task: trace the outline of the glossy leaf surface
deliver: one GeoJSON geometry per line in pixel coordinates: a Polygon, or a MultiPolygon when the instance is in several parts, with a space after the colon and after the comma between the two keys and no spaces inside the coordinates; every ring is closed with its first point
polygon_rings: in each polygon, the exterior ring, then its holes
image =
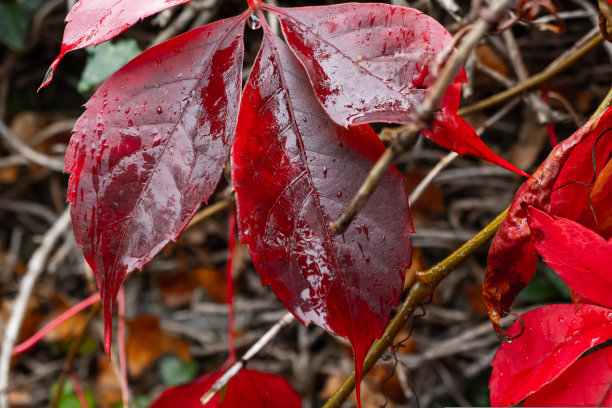
{"type": "Polygon", "coordinates": [[[83,249],[85,257],[95,273],[101,293],[105,319],[105,345],[107,352],[110,345],[112,310],[116,294],[126,275],[136,268],[142,268],[170,240],[176,239],[203,201],[207,200],[215,189],[228,157],[234,134],[240,96],[243,47],[242,36],[246,14],[191,31],[148,50],[130,62],[104,83],[86,105],[87,110],[77,121],[67,154],[65,171],[72,173],[69,184],[68,198],[72,203],[71,213],[77,242],[83,249]]]}
{"type": "MultiPolygon", "coordinates": [[[[485,303],[491,320],[497,333],[504,333],[498,323],[500,318],[510,307],[515,297],[527,284],[535,272],[537,257],[528,223],[528,207],[532,206],[542,211],[555,215],[578,216],[588,209],[592,220],[586,188],[582,179],[588,179],[587,183],[593,179],[593,167],[592,154],[595,141],[599,139],[598,150],[605,152],[612,136],[606,129],[612,127],[612,108],[592,119],[571,136],[556,147],[532,177],[520,187],[510,208],[507,216],[494,238],[489,252],[483,292],[485,303]],[[564,190],[575,185],[581,189],[580,194],[573,191],[571,196],[565,195],[564,190]],[[578,168],[581,178],[575,180],[578,168]],[[578,211],[571,210],[572,206],[579,207],[578,211]],[[573,183],[574,180],[584,184],[573,183]]],[[[606,197],[606,188],[603,184],[599,188],[589,188],[598,199],[606,197]]],[[[601,214],[609,214],[609,206],[597,204],[602,208],[601,214]]],[[[607,220],[609,216],[601,215],[602,220],[607,220]]],[[[599,170],[604,166],[598,164],[599,170]]],[[[597,159],[599,163],[604,159],[597,159]]]]}
{"type": "Polygon", "coordinates": [[[525,407],[551,406],[556,407],[607,407],[612,406],[612,348],[607,347],[586,356],[574,363],[555,380],[542,388],[526,400],[521,406],[525,407]]]}
{"type": "MultiPolygon", "coordinates": [[[[526,328],[521,336],[509,343],[503,343],[492,361],[493,370],[490,381],[491,399],[492,406],[507,406],[516,404],[551,382],[567,369],[586,351],[612,337],[612,310],[598,306],[582,304],[583,305],[552,305],[539,308],[521,315],[526,328]]],[[[517,321],[508,331],[510,335],[517,335],[521,328],[517,321]]]]}
{"type": "MultiPolygon", "coordinates": [[[[436,57],[452,40],[450,34],[434,19],[414,9],[375,3],[371,4],[347,3],[323,7],[279,8],[265,6],[277,15],[288,43],[305,68],[318,98],[328,115],[337,123],[342,126],[374,122],[406,123],[413,108],[423,100],[429,87],[435,82],[436,57]]],[[[469,124],[456,116],[460,98],[460,83],[467,81],[463,70],[447,92],[440,107],[440,111],[434,115],[432,130],[423,134],[445,147],[460,153],[482,158],[522,175],[526,174],[493,153],[477,136],[469,124]]]]}
{"type": "Polygon", "coordinates": [[[176,5],[186,3],[192,0],[114,0],[110,1],[90,0],[79,0],[70,11],[65,20],[67,24],[65,29],[60,53],[52,63],[48,73],[39,89],[48,85],[59,62],[67,52],[99,44],[115,37],[144,18],[176,5]]]}
{"type": "Polygon", "coordinates": [[[234,377],[230,380],[225,390],[217,394],[205,405],[201,404],[200,399],[224,372],[205,375],[188,384],[167,389],[162,394],[157,400],[153,402],[150,408],[241,408],[247,407],[258,408],[302,408],[301,397],[294,391],[286,380],[278,376],[247,369],[243,369],[234,377]]]}
{"type": "Polygon", "coordinates": [[[236,192],[241,239],[249,245],[250,254],[264,284],[269,284],[282,302],[304,324],[314,323],[329,331],[348,338],[355,352],[357,370],[359,374],[364,355],[374,339],[380,336],[390,317],[392,307],[398,305],[403,285],[403,271],[411,259],[410,240],[411,224],[406,196],[401,177],[395,166],[386,173],[368,204],[344,235],[333,235],[328,224],[342,212],[384,147],[372,129],[366,125],[344,128],[332,122],[318,104],[302,68],[285,43],[265,28],[263,44],[244,91],[236,138],[232,154],[233,184],[236,192]]]}
{"type": "Polygon", "coordinates": [[[591,122],[592,129],[576,147],[564,165],[554,186],[554,190],[551,194],[551,214],[576,221],[597,232],[606,238],[612,238],[612,213],[609,199],[612,199],[612,181],[610,177],[612,170],[611,160],[612,156],[612,109],[608,109],[604,114],[591,122]]]}
{"type": "Polygon", "coordinates": [[[612,276],[610,269],[612,262],[612,241],[607,241],[598,234],[576,222],[562,218],[554,218],[532,207],[529,212],[529,227],[533,234],[535,248],[545,261],[567,284],[581,295],[601,305],[612,308],[612,276]]]}

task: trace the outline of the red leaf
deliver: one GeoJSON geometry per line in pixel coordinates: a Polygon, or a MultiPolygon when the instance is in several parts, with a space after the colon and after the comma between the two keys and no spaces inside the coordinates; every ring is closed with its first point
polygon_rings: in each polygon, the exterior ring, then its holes
{"type": "MultiPolygon", "coordinates": [[[[582,163],[583,167],[591,168],[589,177],[593,178],[591,154],[593,144],[612,124],[612,108],[592,119],[570,137],[555,147],[548,157],[536,172],[519,189],[505,219],[493,240],[489,253],[483,292],[485,303],[491,320],[497,333],[502,334],[503,330],[499,325],[499,319],[510,307],[517,293],[525,287],[535,272],[537,261],[536,251],[531,241],[531,233],[527,220],[529,206],[554,214],[562,207],[561,202],[566,206],[575,205],[576,193],[571,197],[561,193],[567,186],[559,188],[560,175],[565,173],[564,180],[568,180],[570,172],[576,168],[576,163],[582,163]],[[592,147],[584,149],[582,143],[592,147]],[[571,163],[566,171],[566,163],[571,163]],[[554,201],[554,212],[552,206],[551,201],[554,201]]],[[[611,138],[604,135],[602,140],[611,138]]],[[[582,196],[587,197],[582,186],[583,192],[582,196]]],[[[609,142],[599,142],[603,145],[609,142]]]]}
{"type": "Polygon", "coordinates": [[[612,265],[612,240],[606,241],[603,237],[578,223],[562,218],[553,218],[532,207],[529,211],[529,226],[532,232],[535,248],[549,266],[557,272],[561,279],[581,295],[604,306],[612,308],[612,274],[610,274],[610,265],[612,265]]]}
{"type": "Polygon", "coordinates": [[[241,238],[248,244],[251,256],[264,284],[269,284],[282,302],[304,324],[314,323],[351,341],[356,357],[356,367],[359,375],[364,356],[373,340],[381,335],[390,317],[391,309],[398,304],[403,286],[403,270],[411,262],[410,238],[411,226],[406,195],[399,172],[394,168],[387,172],[369,203],[357,217],[351,228],[341,236],[334,235],[328,226],[344,209],[384,147],[370,127],[363,125],[346,129],[333,123],[318,104],[301,66],[287,46],[265,26],[262,47],[245,88],[234,147],[232,152],[233,180],[237,200],[241,238]]]}
{"type": "Polygon", "coordinates": [[[531,240],[530,232],[527,221],[528,212],[526,207],[531,206],[546,210],[550,207],[549,196],[556,179],[573,146],[559,144],[551,153],[548,158],[533,175],[519,189],[500,228],[493,239],[489,252],[483,290],[484,302],[495,330],[498,334],[502,334],[503,330],[499,325],[499,320],[510,307],[515,297],[527,284],[535,272],[537,261],[537,256],[531,240]]]}
{"type": "Polygon", "coordinates": [[[101,293],[105,319],[105,345],[107,352],[110,345],[112,310],[116,294],[126,275],[136,268],[142,268],[170,240],[175,240],[199,207],[214,191],[226,162],[234,133],[240,95],[243,46],[241,35],[246,14],[214,23],[176,37],[145,52],[125,66],[104,83],[86,105],[87,110],[77,121],[66,157],[66,171],[71,173],[68,194],[76,238],[96,276],[101,293]]]}
{"type": "MultiPolygon", "coordinates": [[[[521,315],[526,328],[521,336],[509,343],[502,344],[492,363],[493,369],[490,381],[491,399],[492,406],[508,406],[518,403],[555,379],[586,351],[612,337],[612,311],[598,306],[597,305],[552,305],[539,308],[521,315]]],[[[508,331],[512,335],[518,335],[520,328],[517,321],[508,331]]]]}
{"type": "Polygon", "coordinates": [[[247,369],[243,369],[234,377],[230,380],[225,390],[217,394],[205,405],[200,404],[200,399],[224,372],[220,372],[205,375],[188,384],[167,389],[162,394],[157,400],[153,402],[150,408],[233,408],[302,408],[301,396],[294,391],[286,380],[278,376],[247,369]]]}
{"type": "Polygon", "coordinates": [[[521,406],[525,407],[549,406],[564,407],[607,407],[612,406],[612,348],[608,347],[597,351],[584,357],[573,364],[556,379],[542,388],[526,400],[521,406]]]}
{"type": "Polygon", "coordinates": [[[64,32],[63,41],[60,53],[52,63],[39,90],[49,84],[52,79],[55,70],[60,61],[67,52],[99,44],[115,37],[144,18],[176,5],[186,3],[192,0],[116,0],[112,2],[96,0],[79,0],[70,11],[65,20],[67,24],[64,32]]]}
{"type": "MultiPolygon", "coordinates": [[[[381,4],[368,4],[348,3],[322,7],[278,8],[264,5],[278,16],[288,43],[305,68],[318,98],[328,115],[338,124],[344,126],[374,122],[407,123],[410,111],[424,99],[428,88],[435,82],[436,57],[452,40],[450,34],[432,18],[414,9],[381,4]]],[[[455,116],[460,98],[460,83],[466,81],[463,69],[447,93],[440,107],[441,111],[435,114],[432,130],[423,133],[437,143],[461,154],[467,154],[487,160],[522,175],[526,174],[493,153],[476,135],[470,125],[455,116]]]]}
{"type": "MultiPolygon", "coordinates": [[[[597,117],[582,128],[588,131],[575,147],[563,167],[555,183],[554,190],[551,195],[551,213],[557,216],[577,221],[589,228],[596,230],[597,229],[593,213],[589,204],[589,195],[591,195],[591,203],[598,219],[602,217],[601,223],[605,225],[605,217],[611,217],[609,202],[605,202],[606,195],[612,194],[612,189],[609,183],[605,189],[603,178],[608,177],[611,170],[608,166],[607,172],[602,172],[612,157],[612,109],[608,109],[603,115],[597,117]],[[602,194],[599,198],[593,201],[593,195],[602,194]],[[594,183],[599,176],[603,179],[594,183]]],[[[608,239],[611,235],[602,235],[608,239]]]]}
{"type": "MultiPolygon", "coordinates": [[[[369,4],[348,3],[322,7],[278,8],[267,6],[279,18],[288,43],[304,66],[320,101],[332,120],[343,126],[373,122],[404,122],[408,112],[424,99],[427,89],[435,82],[434,70],[437,56],[452,39],[451,35],[435,20],[417,10],[383,4],[369,4]]],[[[466,82],[463,70],[455,82],[466,82]]],[[[456,94],[454,99],[458,100],[460,94],[456,94]]]]}

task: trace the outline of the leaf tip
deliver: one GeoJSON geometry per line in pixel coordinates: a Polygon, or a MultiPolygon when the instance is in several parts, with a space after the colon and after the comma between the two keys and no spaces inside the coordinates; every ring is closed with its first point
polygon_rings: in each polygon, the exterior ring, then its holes
{"type": "Polygon", "coordinates": [[[61,58],[61,55],[54,60],[46,72],[43,80],[41,84],[37,90],[37,94],[39,92],[50,83],[53,77],[54,72],[59,62],[59,58],[61,58]]]}

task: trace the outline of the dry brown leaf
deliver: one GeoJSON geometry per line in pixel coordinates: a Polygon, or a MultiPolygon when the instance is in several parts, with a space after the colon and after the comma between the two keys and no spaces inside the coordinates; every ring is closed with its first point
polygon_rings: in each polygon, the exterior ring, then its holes
{"type": "Polygon", "coordinates": [[[400,404],[405,403],[406,399],[397,375],[396,374],[393,367],[388,365],[386,366],[374,366],[366,376],[366,379],[375,391],[384,398],[385,395],[392,401],[400,404]]]}
{"type": "Polygon", "coordinates": [[[411,334],[409,326],[405,325],[396,335],[394,338],[393,343],[397,352],[404,354],[411,354],[415,352],[417,348],[418,344],[414,338],[411,334]],[[398,346],[401,341],[401,347],[398,346]]]}
{"type": "Polygon", "coordinates": [[[465,289],[465,295],[471,305],[473,312],[478,315],[486,316],[487,312],[484,304],[484,300],[482,294],[482,284],[475,284],[465,289]]]}
{"type": "Polygon", "coordinates": [[[227,303],[227,293],[226,272],[225,270],[221,270],[206,268],[202,268],[194,270],[195,278],[199,285],[205,288],[215,302],[227,303]]]}
{"type": "Polygon", "coordinates": [[[129,329],[129,334],[126,343],[126,352],[128,371],[132,377],[138,377],[164,353],[172,353],[184,361],[189,361],[191,357],[189,350],[189,345],[182,339],[172,336],[160,328],[158,318],[154,316],[141,315],[131,320],[127,320],[126,323],[129,329]]]}
{"type": "Polygon", "coordinates": [[[97,406],[104,408],[109,408],[115,404],[120,403],[122,400],[121,387],[110,361],[106,356],[98,358],[98,371],[96,379],[96,391],[95,395],[97,406]]]}
{"type": "Polygon", "coordinates": [[[503,61],[491,47],[485,44],[477,45],[476,52],[476,56],[481,63],[486,66],[496,71],[502,75],[508,77],[508,69],[503,61]]]}
{"type": "MultiPolygon", "coordinates": [[[[87,319],[84,313],[81,312],[67,319],[44,337],[44,340],[48,342],[66,342],[74,337],[79,336],[85,330],[87,323],[87,319]]],[[[53,296],[57,301],[57,305],[45,319],[44,325],[46,324],[72,307],[68,300],[62,295],[53,296]]]]}
{"type": "Polygon", "coordinates": [[[412,248],[412,262],[410,268],[406,269],[405,272],[404,289],[410,287],[414,282],[416,278],[416,273],[420,271],[424,271],[426,268],[426,266],[422,252],[420,248],[412,248]]]}
{"type": "Polygon", "coordinates": [[[31,393],[24,389],[16,389],[9,392],[7,396],[9,405],[12,406],[29,406],[32,404],[31,397],[31,393]]]}
{"type": "Polygon", "coordinates": [[[525,116],[527,119],[522,121],[519,131],[519,137],[517,143],[514,144],[510,152],[509,160],[519,168],[525,171],[527,171],[535,164],[539,157],[541,152],[545,145],[548,138],[546,127],[537,123],[534,116],[525,116]]]}
{"type": "Polygon", "coordinates": [[[158,274],[158,280],[160,289],[164,303],[171,307],[178,307],[183,306],[189,303],[196,287],[200,286],[206,289],[214,301],[223,303],[227,302],[226,283],[226,278],[225,271],[207,268],[200,268],[185,272],[170,274],[158,274]]]}
{"type": "MultiPolygon", "coordinates": [[[[386,403],[384,395],[379,392],[373,390],[372,386],[370,386],[368,381],[363,381],[361,385],[361,404],[362,408],[378,408],[386,403]]],[[[323,389],[318,393],[318,397],[325,400],[332,396],[335,391],[339,388],[344,380],[344,376],[337,374],[327,376],[323,389]]],[[[357,402],[355,390],[353,390],[348,398],[355,406],[357,402]]],[[[394,405],[389,401],[386,406],[388,408],[392,408],[394,405]]]]}
{"type": "Polygon", "coordinates": [[[14,133],[18,136],[20,140],[27,143],[32,137],[48,124],[49,121],[47,117],[38,113],[31,111],[24,111],[15,115],[12,120],[10,126],[14,133]]]}

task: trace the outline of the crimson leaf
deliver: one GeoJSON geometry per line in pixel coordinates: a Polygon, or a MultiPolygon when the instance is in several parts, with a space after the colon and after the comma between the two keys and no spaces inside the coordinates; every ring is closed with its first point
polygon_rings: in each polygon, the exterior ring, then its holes
{"type": "MultiPolygon", "coordinates": [[[[278,17],[288,43],[305,68],[318,98],[328,115],[341,126],[374,122],[407,123],[410,111],[424,99],[428,88],[434,84],[438,56],[452,39],[449,33],[434,19],[414,9],[381,4],[348,3],[322,7],[282,8],[263,5],[278,17]]],[[[456,115],[460,97],[460,83],[466,81],[465,74],[462,70],[447,92],[439,111],[434,116],[432,129],[425,131],[424,135],[446,148],[490,161],[524,176],[528,175],[502,159],[486,147],[469,124],[456,115]]]]}
{"type": "Polygon", "coordinates": [[[526,400],[521,406],[525,407],[551,406],[556,407],[605,407],[612,406],[612,348],[608,347],[597,351],[584,357],[573,364],[556,379],[543,387],[526,400]]]}
{"type": "Polygon", "coordinates": [[[102,85],[86,105],[87,110],[77,121],[66,157],[66,171],[71,173],[68,195],[77,242],[95,273],[101,293],[105,319],[105,347],[108,354],[111,337],[112,309],[119,288],[128,273],[137,268],[142,268],[170,240],[176,239],[200,205],[209,198],[216,186],[226,162],[234,134],[240,97],[243,47],[242,34],[247,13],[236,17],[216,22],[176,37],[145,52],[127,64],[102,85]]]}
{"type": "Polygon", "coordinates": [[[113,38],[144,18],[173,6],[188,2],[192,0],[115,0],[110,3],[97,0],[80,0],[72,8],[66,18],[67,25],[64,32],[63,41],[60,53],[52,63],[39,89],[44,87],[50,83],[54,72],[59,62],[67,52],[98,44],[113,38]]]}
{"type": "MultiPolygon", "coordinates": [[[[491,400],[492,406],[507,406],[516,404],[555,379],[586,351],[612,337],[612,310],[594,305],[580,305],[550,305],[533,310],[522,315],[525,329],[521,336],[509,343],[502,344],[492,363],[493,369],[490,380],[491,400]]],[[[508,331],[510,335],[517,335],[520,329],[518,321],[508,331]]]]}
{"type": "Polygon", "coordinates": [[[528,222],[528,207],[532,206],[551,215],[558,215],[574,217],[579,216],[575,221],[590,220],[589,226],[594,227],[593,214],[589,200],[596,212],[596,218],[602,220],[602,224],[607,226],[610,221],[609,205],[605,203],[608,176],[602,170],[612,151],[612,137],[609,131],[612,126],[612,108],[590,120],[571,136],[556,147],[529,180],[520,187],[500,228],[494,238],[489,253],[483,291],[484,301],[490,318],[497,333],[502,334],[503,330],[499,325],[499,319],[510,307],[517,293],[525,287],[535,272],[537,257],[528,222]],[[599,173],[604,176],[593,185],[593,180],[599,173]],[[595,175],[594,172],[593,157],[595,157],[595,175]],[[575,187],[580,190],[565,190],[575,187]]]}
{"type": "Polygon", "coordinates": [[[333,123],[321,108],[308,84],[305,72],[287,46],[264,25],[263,44],[245,88],[232,155],[233,183],[236,193],[241,239],[249,245],[250,254],[264,284],[269,284],[286,307],[305,324],[313,323],[349,339],[355,352],[358,381],[364,356],[374,339],[380,336],[390,317],[391,309],[399,303],[403,282],[403,269],[410,264],[410,233],[412,229],[406,195],[399,172],[394,168],[386,173],[369,203],[357,217],[352,227],[342,236],[333,235],[327,224],[343,211],[369,169],[385,148],[368,125],[344,128],[333,123]]]}
{"type": "Polygon", "coordinates": [[[167,389],[162,394],[157,400],[153,402],[150,408],[242,408],[246,407],[259,408],[298,408],[302,406],[301,397],[294,391],[286,380],[278,376],[247,369],[243,369],[234,377],[230,380],[225,391],[217,394],[205,405],[201,404],[200,397],[222,376],[223,372],[205,375],[188,384],[167,389]]]}
{"type": "Polygon", "coordinates": [[[532,232],[535,248],[545,261],[567,284],[581,295],[604,306],[612,308],[612,276],[609,271],[612,264],[612,240],[607,241],[598,234],[576,222],[563,218],[553,218],[532,207],[529,211],[529,226],[532,232]]]}

